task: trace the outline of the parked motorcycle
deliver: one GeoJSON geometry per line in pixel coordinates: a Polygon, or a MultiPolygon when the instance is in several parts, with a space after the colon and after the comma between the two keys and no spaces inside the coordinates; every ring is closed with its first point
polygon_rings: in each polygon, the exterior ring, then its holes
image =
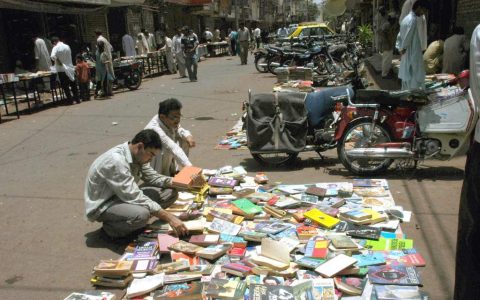
{"type": "Polygon", "coordinates": [[[350,104],[342,110],[344,120],[340,121],[338,133],[335,138],[338,142],[337,151],[339,158],[345,168],[357,175],[372,175],[385,172],[395,160],[413,161],[416,166],[418,161],[429,159],[447,160],[465,153],[468,149],[471,134],[474,129],[477,116],[473,99],[470,92],[459,88],[452,87],[441,92],[409,91],[390,92],[386,91],[366,90],[355,96],[359,103],[353,103],[350,96],[345,96],[350,104]]]}

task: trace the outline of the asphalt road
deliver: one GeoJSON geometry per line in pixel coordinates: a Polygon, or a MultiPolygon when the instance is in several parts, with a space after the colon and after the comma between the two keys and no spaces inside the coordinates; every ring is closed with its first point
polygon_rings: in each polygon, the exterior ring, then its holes
{"type": "MultiPolygon", "coordinates": [[[[258,92],[269,92],[276,78],[268,74],[259,74],[255,69],[250,58],[249,65],[240,65],[239,57],[208,58],[199,64],[198,82],[191,83],[172,74],[146,80],[138,91],[117,93],[112,99],[88,101],[79,105],[50,108],[0,125],[0,262],[0,299],[64,299],[70,292],[91,289],[89,282],[92,267],[101,259],[116,258],[124,251],[121,246],[110,244],[98,238],[100,224],[87,222],[84,217],[83,189],[87,169],[96,157],[110,148],[132,138],[156,113],[160,101],[172,96],[180,99],[184,105],[182,125],[194,134],[198,145],[191,152],[191,161],[200,167],[215,168],[225,165],[244,165],[250,174],[264,170],[272,182],[305,183],[348,180],[352,178],[339,163],[335,151],[327,152],[324,161],[314,154],[304,153],[293,167],[265,169],[257,165],[248,152],[243,150],[212,150],[220,138],[240,117],[242,101],[247,97],[248,89],[258,92]]],[[[411,223],[402,224],[408,238],[413,238],[415,246],[427,259],[427,267],[420,269],[425,289],[433,299],[451,299],[453,294],[455,246],[459,195],[462,182],[464,157],[448,162],[427,162],[414,171],[391,171],[383,177],[388,178],[396,203],[413,212],[411,223]]]]}

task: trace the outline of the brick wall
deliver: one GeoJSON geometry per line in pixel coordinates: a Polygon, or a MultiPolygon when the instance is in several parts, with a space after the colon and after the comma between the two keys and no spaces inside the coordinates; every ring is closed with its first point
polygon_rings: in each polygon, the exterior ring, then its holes
{"type": "Polygon", "coordinates": [[[467,37],[470,37],[473,30],[480,22],[480,0],[458,0],[457,4],[456,25],[464,27],[467,37]]]}

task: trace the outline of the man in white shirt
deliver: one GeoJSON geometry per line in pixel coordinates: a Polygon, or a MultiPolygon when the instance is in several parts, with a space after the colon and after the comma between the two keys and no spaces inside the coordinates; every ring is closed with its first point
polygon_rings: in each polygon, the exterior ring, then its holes
{"type": "Polygon", "coordinates": [[[153,117],[150,122],[146,125],[145,129],[154,129],[159,135],[162,142],[162,152],[152,162],[152,167],[159,173],[168,176],[173,176],[183,167],[192,165],[188,157],[189,149],[195,146],[195,142],[191,133],[180,126],[182,104],[178,99],[170,98],[159,103],[158,114],[153,117]]]}
{"type": "Polygon", "coordinates": [[[126,57],[129,57],[136,56],[135,45],[135,43],[132,37],[128,33],[124,33],[126,34],[122,37],[122,47],[126,57]]]}
{"type": "Polygon", "coordinates": [[[182,47],[182,43],[181,41],[183,36],[181,27],[177,27],[176,30],[176,34],[173,38],[172,40],[173,46],[173,52],[174,52],[178,70],[179,72],[180,78],[186,78],[185,56],[184,55],[182,47]]]}
{"type": "MultiPolygon", "coordinates": [[[[465,175],[460,200],[458,222],[458,227],[456,251],[456,263],[454,300],[473,299],[480,299],[480,279],[478,272],[480,265],[479,250],[480,252],[480,186],[479,182],[480,174],[480,121],[476,120],[476,127],[474,136],[474,140],[470,147],[467,157],[465,168],[465,175]]],[[[470,45],[470,90],[474,100],[477,111],[480,107],[480,25],[477,25],[472,34],[470,45]]]]}
{"type": "Polygon", "coordinates": [[[254,39],[255,37],[256,47],[257,49],[260,48],[261,36],[261,30],[258,26],[254,29],[253,33],[254,39]]]}
{"type": "Polygon", "coordinates": [[[77,85],[75,81],[75,71],[74,67],[72,63],[72,58],[71,51],[69,46],[60,41],[58,37],[52,37],[52,42],[53,46],[52,52],[50,56],[51,60],[55,62],[55,68],[63,90],[66,96],[67,104],[74,104],[74,102],[81,103],[80,99],[79,101],[77,85]]]}
{"type": "Polygon", "coordinates": [[[206,27],[205,31],[203,35],[203,37],[206,43],[207,42],[212,42],[213,37],[213,33],[209,30],[209,27],[206,27]]]}
{"type": "Polygon", "coordinates": [[[176,201],[178,194],[172,185],[172,178],[159,174],[149,166],[149,162],[160,153],[162,146],[160,138],[154,130],[143,130],[135,136],[131,142],[126,142],[110,149],[95,160],[89,169],[86,180],[84,196],[86,211],[86,216],[90,222],[102,222],[105,233],[112,238],[122,238],[135,233],[145,227],[151,216],[154,216],[169,223],[178,236],[182,236],[188,233],[187,229],[180,219],[164,210],[176,201]],[[144,188],[138,185],[140,179],[144,182],[144,188]]]}

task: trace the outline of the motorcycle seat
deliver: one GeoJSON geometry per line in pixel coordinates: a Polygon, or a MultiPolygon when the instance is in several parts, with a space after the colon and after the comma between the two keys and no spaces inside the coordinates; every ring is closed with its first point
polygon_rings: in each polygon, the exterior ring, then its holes
{"type": "Polygon", "coordinates": [[[373,90],[362,89],[364,90],[356,90],[356,96],[354,102],[357,104],[370,104],[375,103],[384,106],[414,106],[417,104],[422,104],[424,103],[423,99],[427,100],[425,93],[421,91],[408,91],[410,90],[400,91],[377,90],[371,89],[373,90]]]}

